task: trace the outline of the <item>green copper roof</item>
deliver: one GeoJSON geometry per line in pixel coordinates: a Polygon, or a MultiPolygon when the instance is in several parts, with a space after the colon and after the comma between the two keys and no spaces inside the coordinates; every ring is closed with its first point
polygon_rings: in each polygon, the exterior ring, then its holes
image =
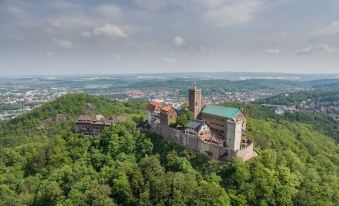
{"type": "Polygon", "coordinates": [[[220,106],[216,105],[208,105],[203,109],[202,113],[207,114],[213,115],[225,118],[231,119],[236,117],[236,115],[241,111],[237,108],[229,107],[220,106]]]}

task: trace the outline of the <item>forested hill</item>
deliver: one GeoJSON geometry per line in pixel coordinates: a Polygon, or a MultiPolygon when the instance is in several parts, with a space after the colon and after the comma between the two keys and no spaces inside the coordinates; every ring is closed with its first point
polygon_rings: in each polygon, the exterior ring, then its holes
{"type": "Polygon", "coordinates": [[[72,126],[76,117],[88,109],[88,103],[94,107],[92,114],[100,113],[104,115],[119,114],[128,114],[132,117],[141,118],[146,106],[144,101],[135,101],[124,103],[114,102],[98,97],[81,94],[73,94],[64,96],[33,111],[7,122],[0,122],[0,205],[318,205],[339,205],[339,146],[321,131],[316,131],[313,126],[308,124],[269,117],[265,108],[257,106],[248,108],[248,134],[256,143],[255,148],[259,156],[245,163],[236,159],[226,164],[220,164],[175,145],[165,142],[160,138],[150,133],[138,131],[134,122],[130,120],[107,128],[102,136],[94,137],[73,134],[72,126]],[[66,117],[65,121],[57,122],[53,118],[58,114],[62,114],[66,117]]]}
{"type": "Polygon", "coordinates": [[[12,120],[0,122],[0,140],[1,146],[14,144],[23,140],[31,137],[40,138],[60,134],[71,131],[73,128],[73,124],[78,116],[82,114],[101,114],[105,116],[127,114],[131,116],[145,116],[145,110],[147,103],[143,100],[133,100],[126,103],[116,102],[118,101],[113,102],[107,99],[82,93],[76,93],[74,94],[67,94],[50,103],[45,104],[31,112],[19,116],[12,120]],[[56,115],[61,115],[65,117],[65,121],[55,121],[56,115]]]}
{"type": "Polygon", "coordinates": [[[306,123],[314,126],[315,129],[320,131],[331,137],[339,144],[339,126],[338,122],[326,113],[314,112],[316,110],[320,110],[323,106],[328,107],[335,108],[339,101],[339,88],[335,89],[319,89],[311,91],[304,91],[286,94],[281,94],[257,101],[256,103],[262,104],[283,105],[294,105],[302,110],[298,112],[286,112],[284,117],[278,117],[293,121],[297,120],[297,121],[306,123]],[[303,104],[303,102],[307,102],[314,105],[309,108],[301,107],[298,106],[303,104]],[[310,112],[310,108],[313,109],[310,112]]]}
{"type": "Polygon", "coordinates": [[[263,99],[256,101],[259,103],[269,104],[280,105],[291,105],[303,102],[304,101],[311,100],[314,102],[318,103],[327,101],[328,102],[332,102],[339,101],[339,88],[335,88],[337,89],[319,89],[312,91],[304,91],[286,94],[286,93],[277,95],[263,99]]]}

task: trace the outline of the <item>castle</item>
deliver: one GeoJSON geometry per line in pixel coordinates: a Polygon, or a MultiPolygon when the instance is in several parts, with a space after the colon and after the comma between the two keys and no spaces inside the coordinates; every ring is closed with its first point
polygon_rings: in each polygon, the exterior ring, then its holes
{"type": "Polygon", "coordinates": [[[79,134],[82,133],[86,135],[98,135],[102,133],[105,127],[108,127],[116,123],[124,121],[127,119],[127,116],[113,116],[106,118],[104,116],[100,115],[80,115],[77,120],[74,127],[75,131],[75,133],[79,134]]]}
{"type": "Polygon", "coordinates": [[[188,94],[189,100],[188,111],[185,111],[179,110],[167,105],[163,105],[157,102],[150,102],[147,111],[148,122],[152,131],[166,139],[173,142],[186,147],[194,151],[223,162],[227,161],[234,157],[238,157],[245,161],[258,155],[253,150],[253,142],[247,137],[246,130],[246,119],[245,115],[240,109],[231,107],[226,107],[218,105],[210,105],[202,106],[202,90],[195,85],[194,88],[189,89],[188,94]],[[193,113],[193,119],[189,120],[187,124],[183,127],[170,127],[170,125],[175,125],[179,116],[189,111],[193,113]]]}

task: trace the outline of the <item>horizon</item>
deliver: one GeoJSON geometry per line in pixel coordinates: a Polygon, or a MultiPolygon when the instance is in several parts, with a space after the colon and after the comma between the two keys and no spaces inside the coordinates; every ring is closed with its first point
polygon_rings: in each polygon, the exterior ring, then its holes
{"type": "Polygon", "coordinates": [[[72,73],[66,74],[68,73],[54,74],[30,74],[32,75],[27,74],[5,75],[1,75],[0,73],[0,78],[20,77],[27,78],[31,77],[48,76],[55,76],[59,77],[63,76],[67,77],[68,76],[92,76],[94,75],[99,76],[103,76],[107,75],[112,76],[123,76],[144,75],[162,75],[189,74],[216,74],[221,73],[228,74],[226,73],[239,74],[261,74],[272,75],[276,74],[285,75],[311,75],[309,76],[318,75],[324,76],[331,75],[338,75],[338,76],[334,77],[333,78],[333,79],[337,79],[339,78],[339,73],[327,73],[321,72],[323,73],[309,72],[279,72],[271,71],[273,72],[257,71],[210,71],[206,72],[196,71],[188,71],[190,72],[182,71],[183,72],[178,71],[179,72],[151,72],[137,73],[139,72],[131,73],[78,73],[72,73]]]}
{"type": "Polygon", "coordinates": [[[332,0],[317,1],[313,0],[304,3],[300,0],[197,0],[154,0],[110,1],[106,0],[92,1],[67,0],[46,1],[0,0],[0,23],[4,26],[0,27],[0,76],[50,75],[101,74],[126,74],[183,73],[212,71],[213,72],[269,72],[331,74],[337,74],[339,70],[339,36],[339,2],[332,0]]]}

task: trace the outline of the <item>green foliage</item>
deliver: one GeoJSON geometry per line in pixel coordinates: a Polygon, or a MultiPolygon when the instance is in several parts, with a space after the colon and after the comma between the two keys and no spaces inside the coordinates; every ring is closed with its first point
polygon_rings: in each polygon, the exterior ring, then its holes
{"type": "Polygon", "coordinates": [[[22,105],[20,104],[0,104],[0,111],[5,110],[17,110],[22,109],[22,105]]]}
{"type": "MultiPolygon", "coordinates": [[[[202,87],[204,94],[208,95],[209,91],[216,91],[220,89],[225,89],[228,91],[237,91],[242,90],[244,91],[264,89],[276,90],[296,88],[305,87],[309,87],[313,85],[306,82],[302,82],[283,80],[276,80],[254,79],[244,80],[240,81],[236,81],[221,79],[200,79],[198,84],[202,87]]],[[[185,88],[185,91],[187,91],[187,88],[191,87],[193,80],[191,79],[181,79],[159,79],[145,80],[138,82],[132,83],[127,87],[134,88],[160,88],[158,87],[165,88],[185,88]]]]}
{"type": "Polygon", "coordinates": [[[194,116],[192,112],[190,111],[187,112],[182,114],[178,116],[177,120],[177,124],[181,126],[181,127],[185,127],[189,120],[193,119],[193,115],[194,116]]]}
{"type": "Polygon", "coordinates": [[[186,103],[181,104],[180,107],[182,109],[188,110],[189,109],[188,106],[189,108],[188,103],[184,102],[186,103]]]}
{"type": "MultiPolygon", "coordinates": [[[[339,123],[329,116],[325,114],[315,114],[313,113],[300,111],[300,112],[289,113],[287,112],[284,116],[276,115],[274,108],[270,107],[266,107],[258,104],[245,105],[237,103],[228,103],[224,105],[237,107],[239,108],[243,108],[246,116],[258,119],[263,119],[277,122],[277,123],[285,121],[296,123],[300,122],[312,125],[313,129],[326,135],[330,137],[339,143],[339,123]]],[[[257,140],[259,143],[265,141],[259,137],[257,140]]]]}
{"type": "MultiPolygon", "coordinates": [[[[136,129],[136,124],[131,120],[108,127],[101,136],[95,137],[72,134],[71,129],[71,121],[64,122],[64,126],[52,127],[47,131],[32,135],[27,133],[31,128],[31,124],[25,125],[26,119],[39,121],[50,118],[57,112],[75,109],[73,114],[65,114],[69,120],[78,116],[77,108],[67,109],[61,105],[57,109],[45,114],[37,114],[33,117],[34,112],[3,124],[10,124],[12,129],[21,128],[16,131],[2,131],[2,137],[11,137],[15,135],[22,138],[25,133],[29,137],[24,141],[12,142],[12,144],[2,145],[0,152],[0,205],[198,205],[321,205],[339,205],[339,168],[338,145],[326,135],[314,129],[312,125],[284,119],[270,118],[270,111],[265,111],[258,105],[244,108],[251,117],[248,117],[248,135],[256,143],[255,147],[259,156],[246,162],[234,159],[225,164],[220,164],[216,161],[192,152],[182,147],[165,141],[161,138],[147,131],[143,132],[136,129]],[[250,118],[256,115],[261,118],[250,118]]],[[[64,98],[74,103],[84,101],[83,107],[87,102],[106,101],[100,98],[80,95],[71,95],[64,98]]],[[[106,107],[117,113],[129,113],[127,109],[135,106],[116,102],[107,102],[106,107]]],[[[140,115],[143,105],[136,106],[136,115],[140,115]]],[[[99,113],[104,113],[105,109],[97,106],[99,113]]],[[[56,108],[52,102],[47,107],[56,108]]],[[[39,113],[43,111],[39,108],[39,113]]]]}
{"type": "Polygon", "coordinates": [[[5,146],[13,146],[21,143],[30,142],[31,137],[38,138],[42,141],[46,141],[46,136],[54,136],[59,134],[62,135],[73,130],[73,123],[78,116],[85,113],[94,114],[101,114],[105,116],[118,115],[124,114],[137,116],[141,117],[145,116],[145,109],[148,101],[140,100],[134,100],[124,103],[115,101],[113,102],[107,99],[82,93],[77,94],[67,94],[50,103],[45,104],[29,113],[21,115],[9,121],[0,121],[0,147],[5,146]],[[59,122],[54,121],[54,118],[58,114],[63,114],[67,120],[59,122]],[[86,112],[89,103],[95,109],[92,111],[86,112]]]}
{"type": "Polygon", "coordinates": [[[277,105],[294,105],[294,104],[309,100],[309,99],[316,103],[316,105],[321,102],[327,101],[331,102],[338,101],[339,99],[339,88],[335,89],[331,88],[333,89],[319,89],[312,91],[304,91],[286,94],[281,94],[261,100],[258,101],[258,103],[272,104],[277,105]]]}

